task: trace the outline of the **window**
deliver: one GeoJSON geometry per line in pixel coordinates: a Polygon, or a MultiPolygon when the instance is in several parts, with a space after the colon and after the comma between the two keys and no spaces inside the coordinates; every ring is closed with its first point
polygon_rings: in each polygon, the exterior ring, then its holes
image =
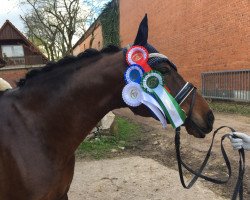
{"type": "Polygon", "coordinates": [[[8,57],[24,57],[24,53],[23,46],[19,45],[3,45],[1,46],[2,50],[2,54],[3,58],[8,57]]]}

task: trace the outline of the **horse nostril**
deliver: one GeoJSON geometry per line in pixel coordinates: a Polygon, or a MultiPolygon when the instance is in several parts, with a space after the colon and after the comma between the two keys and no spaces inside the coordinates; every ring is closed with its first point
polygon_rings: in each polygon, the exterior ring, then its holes
{"type": "Polygon", "coordinates": [[[207,119],[208,125],[211,129],[212,127],[214,122],[214,118],[215,119],[212,111],[209,111],[207,114],[207,119]]]}

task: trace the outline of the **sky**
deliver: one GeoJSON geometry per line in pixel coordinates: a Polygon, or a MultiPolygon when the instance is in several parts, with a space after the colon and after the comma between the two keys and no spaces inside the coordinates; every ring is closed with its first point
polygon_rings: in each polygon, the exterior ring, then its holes
{"type": "MultiPolygon", "coordinates": [[[[20,17],[20,15],[24,14],[24,13],[27,8],[23,7],[21,8],[19,5],[19,1],[21,0],[1,0],[0,5],[0,27],[2,26],[7,19],[16,27],[22,32],[24,33],[24,25],[20,17]]],[[[102,5],[110,1],[111,0],[95,0],[99,5],[100,1],[102,5]]]]}
{"type": "Polygon", "coordinates": [[[7,19],[13,23],[15,27],[16,26],[22,33],[24,30],[24,26],[20,18],[20,15],[24,13],[22,9],[20,8],[18,4],[19,0],[1,0],[0,7],[0,27],[2,26],[7,19]]]}

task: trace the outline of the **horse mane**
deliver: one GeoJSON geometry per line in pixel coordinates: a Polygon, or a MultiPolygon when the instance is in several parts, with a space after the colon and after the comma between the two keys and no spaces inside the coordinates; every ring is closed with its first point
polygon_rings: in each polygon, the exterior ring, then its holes
{"type": "Polygon", "coordinates": [[[87,49],[83,52],[79,54],[76,56],[66,56],[58,61],[56,62],[48,62],[45,66],[35,69],[33,69],[26,74],[24,78],[20,79],[17,83],[17,87],[21,87],[25,85],[26,81],[34,77],[52,70],[59,68],[68,64],[73,63],[82,59],[86,59],[88,58],[95,57],[95,56],[107,53],[113,53],[117,52],[121,50],[119,47],[112,45],[110,45],[106,47],[99,51],[93,48],[87,49]]]}

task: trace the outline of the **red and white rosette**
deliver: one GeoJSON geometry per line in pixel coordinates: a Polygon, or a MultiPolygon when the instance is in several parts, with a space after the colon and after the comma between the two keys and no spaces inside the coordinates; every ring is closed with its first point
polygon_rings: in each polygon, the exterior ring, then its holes
{"type": "Polygon", "coordinates": [[[126,56],[127,62],[129,65],[141,63],[139,62],[147,62],[148,60],[149,55],[147,49],[143,48],[145,47],[139,46],[134,46],[128,50],[126,56]]]}
{"type": "Polygon", "coordinates": [[[146,48],[145,48],[141,46],[134,46],[128,50],[126,56],[127,63],[130,65],[137,64],[141,66],[144,70],[146,72],[150,71],[151,69],[151,68],[147,63],[149,58],[149,54],[146,48]]]}

